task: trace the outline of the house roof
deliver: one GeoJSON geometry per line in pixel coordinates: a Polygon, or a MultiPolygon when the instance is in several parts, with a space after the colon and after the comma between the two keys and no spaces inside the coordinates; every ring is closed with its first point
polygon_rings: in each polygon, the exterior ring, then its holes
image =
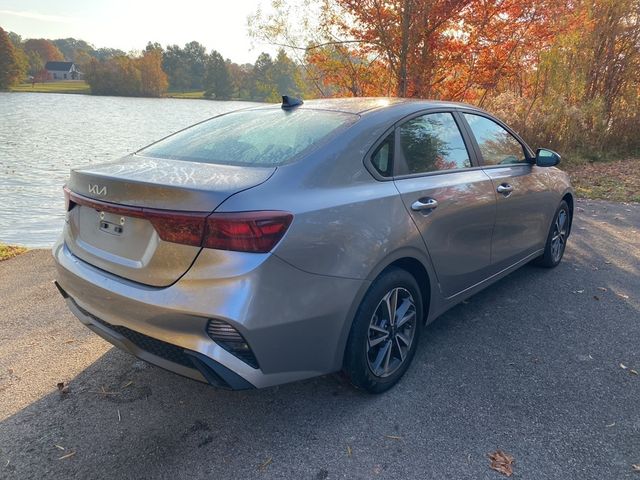
{"type": "Polygon", "coordinates": [[[73,65],[74,65],[73,62],[48,61],[45,65],[45,69],[51,71],[70,71],[73,65]]]}

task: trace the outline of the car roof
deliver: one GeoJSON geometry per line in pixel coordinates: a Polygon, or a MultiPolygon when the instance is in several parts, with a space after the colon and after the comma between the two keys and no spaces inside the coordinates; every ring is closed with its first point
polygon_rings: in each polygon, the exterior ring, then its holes
{"type": "MultiPolygon", "coordinates": [[[[400,107],[404,109],[413,107],[416,111],[434,108],[458,108],[462,107],[480,111],[477,107],[463,103],[433,100],[414,99],[391,97],[349,97],[345,98],[329,98],[305,100],[303,104],[293,108],[300,109],[309,109],[324,110],[356,114],[361,115],[374,111],[394,109],[393,107],[400,107]]],[[[279,104],[257,108],[279,108],[279,104]]]]}

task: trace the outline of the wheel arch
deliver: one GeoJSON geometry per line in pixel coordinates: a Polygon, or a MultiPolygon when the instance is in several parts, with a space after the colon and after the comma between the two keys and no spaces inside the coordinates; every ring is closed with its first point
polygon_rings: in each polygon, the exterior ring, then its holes
{"type": "Polygon", "coordinates": [[[569,212],[570,218],[568,233],[569,234],[571,233],[572,223],[574,215],[574,199],[573,194],[569,191],[568,191],[563,195],[562,200],[566,202],[569,208],[569,212]]]}
{"type": "Polygon", "coordinates": [[[362,287],[355,297],[352,306],[349,310],[341,335],[337,351],[340,352],[335,365],[342,365],[347,342],[353,321],[366,294],[375,280],[385,271],[395,267],[404,269],[413,275],[420,287],[423,300],[423,321],[427,323],[432,320],[433,313],[437,310],[435,305],[438,300],[438,288],[437,278],[427,255],[417,248],[410,247],[400,249],[388,255],[383,259],[372,269],[362,287]]]}

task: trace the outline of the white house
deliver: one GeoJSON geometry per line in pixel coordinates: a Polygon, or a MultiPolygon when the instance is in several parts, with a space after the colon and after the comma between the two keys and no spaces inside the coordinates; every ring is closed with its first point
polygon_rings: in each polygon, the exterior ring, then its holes
{"type": "Polygon", "coordinates": [[[74,62],[48,61],[45,66],[45,70],[47,71],[47,80],[79,80],[83,78],[83,74],[78,69],[74,62]]]}

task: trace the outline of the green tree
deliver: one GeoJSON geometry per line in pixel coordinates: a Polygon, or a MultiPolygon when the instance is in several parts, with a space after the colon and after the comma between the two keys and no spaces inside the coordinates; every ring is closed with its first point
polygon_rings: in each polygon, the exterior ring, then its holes
{"type": "Polygon", "coordinates": [[[15,84],[20,80],[21,73],[21,67],[13,45],[7,33],[0,27],[0,90],[5,90],[15,84]]]}
{"type": "Polygon", "coordinates": [[[230,99],[233,92],[233,86],[231,77],[226,63],[219,52],[213,50],[209,56],[206,64],[205,83],[205,97],[220,100],[230,99]]]}
{"type": "Polygon", "coordinates": [[[95,49],[92,45],[83,40],[70,37],[71,38],[59,39],[53,40],[53,44],[59,49],[67,61],[72,61],[76,63],[80,63],[77,57],[79,52],[84,52],[91,55],[95,49]]]}
{"type": "Polygon", "coordinates": [[[28,71],[30,75],[35,77],[39,75],[43,71],[45,63],[44,61],[38,52],[33,50],[31,50],[25,53],[27,61],[28,71]]]}
{"type": "Polygon", "coordinates": [[[188,43],[182,48],[177,45],[169,45],[163,55],[163,68],[168,77],[170,89],[179,91],[194,90],[202,90],[205,75],[207,56],[205,47],[197,42],[193,41],[188,43]]]}
{"type": "Polygon", "coordinates": [[[258,57],[253,68],[251,78],[251,99],[260,101],[277,100],[278,94],[277,89],[274,84],[272,76],[273,70],[273,62],[272,57],[268,54],[263,52],[258,57]]]}
{"type": "Polygon", "coordinates": [[[277,91],[278,95],[286,95],[301,96],[303,91],[300,73],[298,67],[287,55],[284,49],[280,49],[273,64],[272,68],[271,79],[277,91]]]}
{"type": "Polygon", "coordinates": [[[18,34],[14,32],[8,32],[9,39],[10,39],[15,48],[22,48],[22,37],[18,34]]]}

